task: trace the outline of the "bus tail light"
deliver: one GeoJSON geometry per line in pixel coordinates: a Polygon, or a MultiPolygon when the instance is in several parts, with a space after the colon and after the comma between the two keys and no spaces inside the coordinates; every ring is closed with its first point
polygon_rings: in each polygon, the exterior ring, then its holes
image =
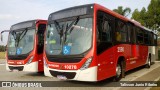
{"type": "Polygon", "coordinates": [[[28,64],[30,64],[32,61],[34,57],[35,56],[31,56],[27,63],[28,64]]]}
{"type": "Polygon", "coordinates": [[[46,60],[43,56],[44,67],[45,65],[48,69],[48,63],[47,65],[46,60]]]}
{"type": "Polygon", "coordinates": [[[84,63],[80,69],[80,70],[84,70],[87,69],[92,61],[93,57],[91,57],[87,59],[85,63],[84,63]]]}

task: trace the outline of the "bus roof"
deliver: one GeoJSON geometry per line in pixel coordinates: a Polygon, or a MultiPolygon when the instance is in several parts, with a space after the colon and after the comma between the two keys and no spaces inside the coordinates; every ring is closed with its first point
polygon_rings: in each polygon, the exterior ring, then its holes
{"type": "Polygon", "coordinates": [[[22,28],[31,27],[35,26],[36,23],[42,21],[43,22],[47,22],[47,20],[36,19],[34,20],[30,20],[17,23],[11,26],[10,30],[16,30],[22,28]]]}
{"type": "Polygon", "coordinates": [[[118,18],[126,22],[130,22],[130,23],[134,24],[134,25],[144,29],[148,31],[151,31],[152,33],[152,30],[147,28],[143,26],[138,22],[132,19],[129,19],[125,17],[122,15],[118,14],[118,13],[111,10],[101,5],[95,3],[95,5],[94,3],[95,7],[99,10],[101,10],[105,11],[113,16],[118,18]]]}
{"type": "Polygon", "coordinates": [[[93,10],[93,8],[90,8],[92,6],[93,7],[94,4],[88,4],[84,5],[76,6],[64,9],[54,12],[49,15],[48,21],[60,19],[71,17],[76,16],[88,14],[91,14],[93,10]]]}
{"type": "Polygon", "coordinates": [[[125,17],[124,16],[117,13],[103,6],[96,3],[92,3],[94,4],[89,4],[77,6],[72,7],[64,9],[54,12],[49,15],[48,22],[52,21],[53,20],[61,19],[69,17],[81,15],[90,14],[93,12],[93,8],[92,10],[91,5],[94,9],[98,10],[102,10],[119,19],[123,20],[123,21],[131,23],[138,27],[139,27],[148,31],[152,31],[153,30],[149,30],[136,21],[134,21],[131,19],[129,19],[125,17]]]}

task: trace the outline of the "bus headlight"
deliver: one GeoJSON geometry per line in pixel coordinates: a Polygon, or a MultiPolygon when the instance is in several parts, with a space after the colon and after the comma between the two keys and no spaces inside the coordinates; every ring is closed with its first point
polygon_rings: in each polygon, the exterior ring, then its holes
{"type": "Polygon", "coordinates": [[[30,64],[32,61],[34,57],[35,56],[31,56],[27,63],[28,64],[30,64]]]}
{"type": "Polygon", "coordinates": [[[46,60],[43,56],[44,67],[45,65],[48,69],[48,63],[47,65],[46,60]]]}
{"type": "Polygon", "coordinates": [[[85,63],[84,63],[80,69],[81,70],[87,69],[92,61],[93,57],[91,57],[87,59],[85,63]]]}

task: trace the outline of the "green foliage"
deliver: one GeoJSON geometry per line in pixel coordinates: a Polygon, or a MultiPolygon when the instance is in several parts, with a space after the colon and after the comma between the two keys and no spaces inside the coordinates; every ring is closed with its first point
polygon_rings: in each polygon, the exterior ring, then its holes
{"type": "Polygon", "coordinates": [[[132,19],[133,19],[137,21],[141,20],[140,19],[140,11],[137,10],[139,9],[135,9],[132,15],[132,19]]]}
{"type": "Polygon", "coordinates": [[[0,46],[0,52],[4,52],[5,50],[5,46],[1,45],[0,46]]]}
{"type": "Polygon", "coordinates": [[[138,11],[138,9],[135,9],[132,15],[132,19],[133,19],[141,23],[142,25],[147,26],[148,24],[147,20],[149,19],[148,16],[148,14],[145,8],[143,7],[141,11],[138,11]]]}
{"type": "Polygon", "coordinates": [[[3,59],[5,59],[5,52],[0,52],[0,60],[3,59]]]}
{"type": "Polygon", "coordinates": [[[131,13],[131,9],[127,7],[126,7],[124,10],[122,6],[117,7],[119,8],[112,10],[126,17],[131,13]]]}
{"type": "Polygon", "coordinates": [[[147,27],[153,30],[157,30],[160,31],[160,0],[151,0],[151,1],[148,7],[148,10],[147,10],[143,7],[141,11],[138,11],[138,9],[135,9],[132,15],[132,19],[134,19],[139,22],[146,27],[147,27]]]}

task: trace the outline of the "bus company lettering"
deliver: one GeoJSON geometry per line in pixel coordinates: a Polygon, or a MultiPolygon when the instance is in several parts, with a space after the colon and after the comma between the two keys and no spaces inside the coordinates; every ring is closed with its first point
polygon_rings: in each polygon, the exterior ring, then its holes
{"type": "Polygon", "coordinates": [[[48,64],[49,67],[58,68],[61,66],[57,64],[48,64]]]}
{"type": "Polygon", "coordinates": [[[20,65],[24,64],[24,61],[8,61],[8,64],[15,64],[20,65]]]}
{"type": "Polygon", "coordinates": [[[8,64],[14,64],[16,63],[12,61],[8,61],[8,64]]]}
{"type": "Polygon", "coordinates": [[[77,69],[77,66],[75,65],[64,65],[64,68],[67,69],[73,69],[71,70],[75,69],[73,70],[77,69]]]}
{"type": "Polygon", "coordinates": [[[124,47],[117,47],[117,52],[124,52],[124,47]]]}

